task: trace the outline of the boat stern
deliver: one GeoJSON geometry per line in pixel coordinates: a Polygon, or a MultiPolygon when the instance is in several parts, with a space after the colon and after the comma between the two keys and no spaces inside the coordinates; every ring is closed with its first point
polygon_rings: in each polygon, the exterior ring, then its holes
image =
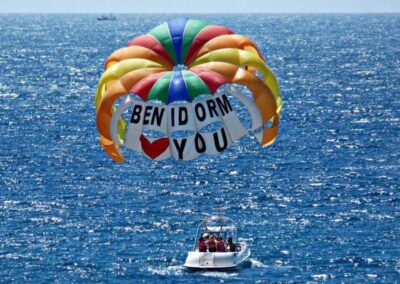
{"type": "Polygon", "coordinates": [[[248,258],[250,254],[250,250],[245,245],[243,250],[236,252],[204,252],[192,251],[188,252],[188,255],[184,264],[185,267],[195,269],[222,269],[233,268],[239,265],[248,258]]]}

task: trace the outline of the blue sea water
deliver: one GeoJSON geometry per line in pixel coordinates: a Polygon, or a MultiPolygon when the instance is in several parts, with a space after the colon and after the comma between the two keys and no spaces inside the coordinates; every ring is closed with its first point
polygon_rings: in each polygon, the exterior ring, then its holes
{"type": "Polygon", "coordinates": [[[278,140],[271,147],[260,148],[252,137],[243,138],[219,156],[206,156],[191,162],[153,162],[137,153],[126,153],[128,161],[122,165],[112,162],[100,148],[95,123],[94,94],[107,55],[137,36],[175,15],[117,15],[117,21],[98,22],[95,15],[0,15],[0,282],[119,283],[163,282],[168,283],[313,283],[326,281],[330,283],[400,283],[400,165],[400,15],[190,15],[213,23],[229,26],[237,33],[247,35],[256,42],[280,81],[284,104],[278,140]],[[211,272],[189,272],[182,267],[187,251],[192,248],[197,223],[217,206],[225,206],[225,213],[241,223],[241,237],[251,245],[252,256],[243,268],[233,271],[211,272]]]}

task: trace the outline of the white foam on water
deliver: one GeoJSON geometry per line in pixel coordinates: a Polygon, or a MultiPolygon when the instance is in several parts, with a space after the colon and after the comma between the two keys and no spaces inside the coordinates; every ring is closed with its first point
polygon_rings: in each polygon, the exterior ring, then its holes
{"type": "Polygon", "coordinates": [[[50,92],[53,92],[58,90],[59,88],[60,87],[56,84],[52,84],[49,89],[50,92]]]}
{"type": "Polygon", "coordinates": [[[249,260],[251,263],[251,267],[260,268],[266,268],[267,266],[267,265],[255,259],[251,258],[249,260]]]}
{"type": "Polygon", "coordinates": [[[326,274],[315,274],[311,276],[313,279],[318,280],[326,280],[331,277],[329,276],[331,275],[326,274]]]}
{"type": "Polygon", "coordinates": [[[358,119],[360,120],[353,121],[353,123],[362,124],[366,124],[371,122],[367,119],[363,118],[364,119],[358,119]]]}
{"type": "Polygon", "coordinates": [[[174,275],[182,275],[184,270],[186,269],[182,266],[184,265],[174,265],[172,266],[168,266],[167,269],[169,271],[174,275]]]}
{"type": "Polygon", "coordinates": [[[216,271],[208,271],[200,274],[203,276],[216,278],[223,279],[233,279],[238,276],[238,273],[219,272],[216,271]]]}
{"type": "Polygon", "coordinates": [[[366,262],[369,264],[371,264],[374,260],[371,258],[366,258],[366,262]]]}
{"type": "Polygon", "coordinates": [[[168,271],[165,269],[158,269],[150,267],[149,266],[147,270],[152,274],[155,275],[168,275],[168,271]]]}
{"type": "Polygon", "coordinates": [[[168,275],[173,275],[178,276],[183,274],[184,268],[182,265],[175,265],[177,266],[160,267],[158,268],[148,267],[148,271],[154,275],[159,275],[163,276],[168,275]]]}
{"type": "Polygon", "coordinates": [[[33,222],[42,223],[59,223],[63,222],[63,219],[58,217],[45,217],[43,218],[30,218],[29,220],[33,222]]]}
{"type": "Polygon", "coordinates": [[[0,93],[0,98],[18,98],[19,96],[19,94],[13,93],[0,93]]]}

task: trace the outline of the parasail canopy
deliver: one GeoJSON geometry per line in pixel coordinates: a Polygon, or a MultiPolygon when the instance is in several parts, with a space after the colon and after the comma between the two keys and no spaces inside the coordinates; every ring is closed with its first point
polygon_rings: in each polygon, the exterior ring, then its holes
{"type": "Polygon", "coordinates": [[[262,146],[270,145],[276,138],[279,122],[279,114],[282,104],[279,94],[279,86],[276,78],[256,46],[250,39],[222,26],[210,25],[203,21],[187,19],[175,19],[156,27],[147,34],[135,38],[129,42],[127,46],[113,52],[106,61],[105,70],[99,81],[95,99],[97,125],[100,135],[100,143],[111,158],[119,163],[124,161],[121,149],[127,148],[141,152],[151,159],[160,160],[172,157],[181,160],[191,160],[203,154],[216,154],[225,150],[233,143],[252,130],[262,146]],[[242,124],[230,100],[231,96],[235,97],[245,105],[251,117],[252,125],[250,129],[246,129],[242,124]],[[251,99],[233,84],[243,85],[253,94],[251,99]],[[213,124],[220,127],[211,131],[205,129],[213,124]],[[124,119],[128,111],[129,119],[124,119]],[[269,127],[264,126],[269,123],[269,127]]]}

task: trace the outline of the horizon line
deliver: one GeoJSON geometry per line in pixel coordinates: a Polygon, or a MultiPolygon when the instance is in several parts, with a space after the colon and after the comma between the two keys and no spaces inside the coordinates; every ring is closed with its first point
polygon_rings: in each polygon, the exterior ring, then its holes
{"type": "Polygon", "coordinates": [[[222,15],[226,14],[233,15],[238,14],[236,15],[257,14],[279,14],[283,15],[288,14],[305,14],[303,15],[312,14],[371,14],[400,14],[400,11],[392,12],[356,12],[352,11],[346,12],[341,11],[341,12],[332,12],[327,11],[325,12],[321,11],[315,12],[309,11],[311,12],[247,12],[243,13],[235,12],[223,12],[225,13],[217,12],[119,12],[115,13],[111,12],[0,12],[0,15],[13,14],[38,14],[36,15],[45,14],[65,15],[70,14],[86,14],[99,15],[103,14],[124,15],[167,15],[174,14],[183,15],[188,14],[186,15],[193,14],[203,14],[222,15]]]}

